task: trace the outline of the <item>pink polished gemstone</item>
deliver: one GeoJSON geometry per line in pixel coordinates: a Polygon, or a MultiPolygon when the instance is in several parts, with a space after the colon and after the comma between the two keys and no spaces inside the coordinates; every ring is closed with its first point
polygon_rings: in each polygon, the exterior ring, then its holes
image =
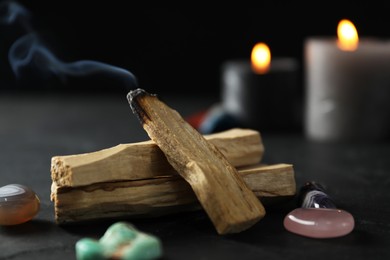
{"type": "Polygon", "coordinates": [[[323,208],[297,208],[286,215],[284,222],[284,226],[288,231],[304,236],[314,238],[330,238],[344,236],[351,232],[354,228],[354,218],[349,212],[337,209],[323,208]]]}

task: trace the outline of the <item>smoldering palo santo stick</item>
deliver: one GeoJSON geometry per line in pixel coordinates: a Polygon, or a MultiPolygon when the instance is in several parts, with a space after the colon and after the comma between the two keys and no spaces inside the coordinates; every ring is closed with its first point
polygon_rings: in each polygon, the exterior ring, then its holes
{"type": "Polygon", "coordinates": [[[148,135],[160,148],[164,153],[168,161],[177,172],[189,183],[200,203],[210,218],[219,234],[237,233],[249,228],[265,216],[265,210],[260,201],[248,187],[237,171],[227,160],[214,144],[210,143],[196,130],[183,119],[178,112],[159,100],[156,95],[151,95],[141,88],[128,92],[127,97],[133,113],[137,116],[148,135]]]}

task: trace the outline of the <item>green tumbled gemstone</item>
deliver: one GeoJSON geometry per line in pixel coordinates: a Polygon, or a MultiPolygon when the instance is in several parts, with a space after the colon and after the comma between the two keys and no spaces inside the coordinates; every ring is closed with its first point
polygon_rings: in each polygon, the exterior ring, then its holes
{"type": "Polygon", "coordinates": [[[87,238],[83,238],[76,243],[76,258],[79,260],[102,260],[106,259],[104,255],[104,250],[102,246],[100,245],[99,241],[87,238]]]}
{"type": "Polygon", "coordinates": [[[136,238],[131,245],[124,250],[121,259],[126,260],[136,260],[134,259],[144,260],[159,259],[162,255],[162,248],[160,240],[158,238],[148,235],[140,234],[136,238]]]}
{"type": "Polygon", "coordinates": [[[129,241],[133,241],[136,237],[138,233],[134,226],[133,226],[128,223],[122,222],[117,222],[109,227],[99,241],[102,246],[104,246],[105,250],[108,254],[115,252],[118,247],[124,244],[129,243],[129,241]]]}
{"type": "Polygon", "coordinates": [[[104,234],[99,240],[95,240],[86,238],[79,240],[76,244],[76,255],[78,260],[98,260],[107,259],[130,260],[151,260],[160,258],[162,255],[162,245],[160,240],[155,236],[139,231],[131,224],[124,222],[117,222],[109,227],[104,234]]]}

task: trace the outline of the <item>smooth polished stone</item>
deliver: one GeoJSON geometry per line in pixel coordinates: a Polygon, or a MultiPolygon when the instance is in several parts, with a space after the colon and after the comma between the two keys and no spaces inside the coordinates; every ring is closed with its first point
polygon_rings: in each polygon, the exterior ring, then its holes
{"type": "Polygon", "coordinates": [[[78,241],[75,246],[76,252],[76,258],[79,260],[91,260],[110,259],[133,260],[148,260],[157,259],[162,256],[162,245],[160,240],[156,237],[150,234],[145,233],[138,230],[132,225],[130,223],[122,222],[117,222],[110,226],[102,237],[98,240],[88,238],[84,238],[78,241]]]}
{"type": "Polygon", "coordinates": [[[40,206],[40,201],[38,197],[33,190],[23,185],[17,184],[9,184],[0,188],[0,225],[15,225],[24,223],[30,220],[39,212],[40,206]]]}
{"type": "Polygon", "coordinates": [[[289,231],[296,234],[313,238],[331,238],[343,236],[349,234],[354,228],[354,218],[349,212],[338,209],[314,208],[297,208],[285,216],[284,221],[284,227],[289,231]]]}
{"type": "Polygon", "coordinates": [[[299,205],[300,207],[309,208],[337,208],[333,200],[326,192],[324,187],[320,184],[313,181],[309,181],[311,182],[306,182],[301,188],[299,192],[299,205]]]}
{"type": "Polygon", "coordinates": [[[314,238],[330,238],[343,236],[349,234],[354,228],[354,218],[349,212],[338,209],[330,196],[326,192],[324,187],[320,184],[313,181],[308,181],[300,189],[298,196],[300,207],[290,212],[284,219],[284,226],[289,231],[304,236],[314,238]]]}
{"type": "Polygon", "coordinates": [[[106,259],[104,249],[99,242],[100,241],[90,238],[83,238],[77,242],[75,247],[76,249],[76,259],[81,260],[102,260],[106,259]]]}

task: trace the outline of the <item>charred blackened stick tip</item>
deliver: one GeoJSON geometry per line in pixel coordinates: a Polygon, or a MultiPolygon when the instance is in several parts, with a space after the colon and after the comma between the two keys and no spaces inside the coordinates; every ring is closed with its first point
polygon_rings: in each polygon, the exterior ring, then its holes
{"type": "Polygon", "coordinates": [[[137,99],[140,97],[148,95],[148,96],[152,96],[156,97],[158,95],[154,94],[147,93],[144,89],[138,88],[134,90],[131,90],[127,95],[127,99],[130,105],[132,111],[137,117],[141,123],[142,125],[145,121],[146,113],[142,107],[140,105],[137,99]]]}

